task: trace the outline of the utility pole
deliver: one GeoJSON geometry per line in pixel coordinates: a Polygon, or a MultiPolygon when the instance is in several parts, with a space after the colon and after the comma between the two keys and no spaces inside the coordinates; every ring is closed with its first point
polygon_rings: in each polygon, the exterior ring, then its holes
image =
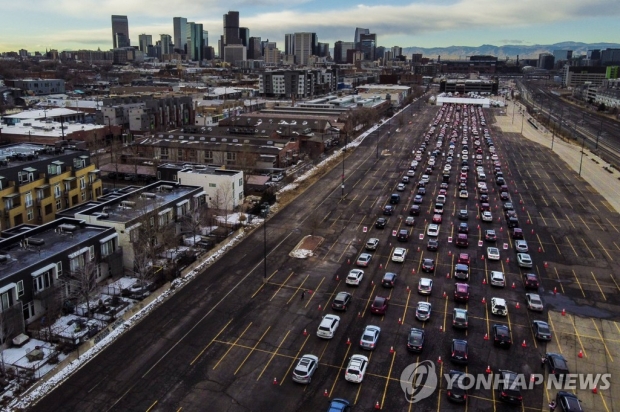
{"type": "Polygon", "coordinates": [[[582,141],[581,154],[580,164],[579,168],[579,172],[578,173],[580,177],[581,175],[583,160],[584,151],[585,141],[585,136],[584,136],[582,141]]]}
{"type": "Polygon", "coordinates": [[[596,151],[598,148],[598,144],[600,136],[601,136],[603,123],[603,119],[601,119],[600,124],[599,130],[597,134],[595,149],[596,151]]]}

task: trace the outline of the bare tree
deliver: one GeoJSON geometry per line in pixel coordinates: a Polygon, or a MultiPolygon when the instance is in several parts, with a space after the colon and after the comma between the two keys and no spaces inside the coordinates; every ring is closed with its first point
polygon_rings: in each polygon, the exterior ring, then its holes
{"type": "Polygon", "coordinates": [[[234,193],[231,185],[226,184],[224,185],[220,185],[217,189],[214,197],[212,200],[212,207],[219,210],[225,212],[225,223],[227,226],[228,222],[229,211],[232,211],[234,198],[234,193]]]}
{"type": "Polygon", "coordinates": [[[182,233],[190,233],[194,240],[200,232],[201,227],[206,220],[206,211],[203,206],[199,205],[199,206],[189,211],[186,215],[181,218],[181,229],[182,233]]]}
{"type": "Polygon", "coordinates": [[[5,309],[0,312],[0,367],[4,375],[6,371],[4,355],[4,350],[10,340],[23,331],[23,317],[21,313],[21,305],[13,305],[13,306],[5,309]]]}
{"type": "Polygon", "coordinates": [[[74,266],[65,279],[69,286],[71,294],[77,297],[79,301],[81,301],[86,304],[87,316],[90,319],[92,315],[90,302],[93,297],[97,296],[98,287],[97,283],[98,265],[94,260],[86,259],[86,255],[82,254],[75,258],[79,261],[74,266]]]}

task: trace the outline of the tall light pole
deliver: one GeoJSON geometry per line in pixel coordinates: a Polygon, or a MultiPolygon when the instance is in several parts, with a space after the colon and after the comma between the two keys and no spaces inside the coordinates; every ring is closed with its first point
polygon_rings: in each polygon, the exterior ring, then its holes
{"type": "Polygon", "coordinates": [[[266,222],[268,214],[269,214],[270,206],[268,202],[262,203],[261,214],[264,220],[263,222],[263,226],[264,230],[263,229],[264,239],[264,280],[262,281],[266,282],[267,278],[267,260],[266,262],[267,254],[267,250],[266,227],[266,222]]]}
{"type": "Polygon", "coordinates": [[[603,120],[601,119],[599,130],[597,134],[595,149],[596,150],[598,149],[598,145],[599,139],[601,135],[602,132],[603,120]]]}
{"type": "Polygon", "coordinates": [[[580,162],[579,171],[578,173],[580,177],[581,175],[583,160],[584,151],[585,141],[585,134],[583,137],[581,151],[581,157],[580,162]]]}
{"type": "Polygon", "coordinates": [[[345,182],[344,184],[345,176],[345,163],[347,143],[347,138],[348,136],[346,132],[345,134],[345,144],[342,150],[343,154],[342,167],[342,173],[341,194],[341,198],[344,199],[344,194],[345,182]]]}
{"type": "Polygon", "coordinates": [[[523,136],[523,131],[524,121],[525,113],[522,112],[522,117],[521,132],[522,138],[523,136]]]}

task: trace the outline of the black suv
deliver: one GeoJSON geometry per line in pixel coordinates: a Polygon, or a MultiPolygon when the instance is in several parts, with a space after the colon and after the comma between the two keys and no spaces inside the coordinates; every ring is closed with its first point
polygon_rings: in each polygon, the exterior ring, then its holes
{"type": "Polygon", "coordinates": [[[455,363],[466,364],[468,363],[468,345],[467,341],[459,339],[453,339],[452,343],[451,354],[451,361],[455,363]]]}
{"type": "Polygon", "coordinates": [[[408,338],[407,347],[408,350],[414,352],[422,352],[425,336],[425,330],[416,328],[411,328],[408,338]]]}
{"type": "Polygon", "coordinates": [[[401,242],[407,242],[409,238],[409,231],[406,229],[400,229],[397,236],[397,240],[401,242]]]}
{"type": "Polygon", "coordinates": [[[519,381],[518,376],[515,372],[504,370],[500,370],[501,375],[502,377],[501,381],[500,394],[500,399],[505,402],[516,404],[522,404],[522,396],[520,390],[520,385],[519,381]]]}
{"type": "Polygon", "coordinates": [[[337,310],[341,310],[346,311],[351,301],[352,297],[351,293],[345,292],[339,292],[334,299],[332,303],[332,309],[337,310]]]}
{"type": "Polygon", "coordinates": [[[581,403],[577,396],[571,393],[563,391],[559,391],[556,396],[556,405],[560,405],[562,410],[566,412],[583,412],[583,407],[582,409],[581,403]]]}
{"type": "Polygon", "coordinates": [[[392,215],[394,210],[394,206],[390,205],[386,205],[383,210],[383,215],[392,215]]]}
{"type": "Polygon", "coordinates": [[[393,204],[398,204],[400,201],[400,195],[398,194],[392,194],[390,198],[390,203],[393,204]]]}
{"type": "Polygon", "coordinates": [[[510,330],[507,325],[501,325],[497,324],[492,326],[494,345],[506,348],[510,348],[511,344],[512,344],[510,330]]]}
{"type": "Polygon", "coordinates": [[[387,224],[387,220],[385,218],[381,217],[379,218],[378,218],[375,224],[375,226],[377,229],[381,229],[385,228],[386,224],[387,224]]]}
{"type": "Polygon", "coordinates": [[[428,241],[427,246],[427,250],[432,251],[437,251],[438,249],[438,242],[436,239],[430,238],[428,241]]]}
{"type": "Polygon", "coordinates": [[[554,375],[560,378],[569,373],[567,362],[565,358],[561,354],[555,353],[546,353],[545,357],[547,365],[548,365],[549,373],[554,375]]]}
{"type": "Polygon", "coordinates": [[[463,209],[458,211],[458,219],[461,220],[468,220],[468,214],[467,210],[463,209]]]}
{"type": "Polygon", "coordinates": [[[412,205],[410,209],[409,214],[413,216],[417,216],[420,215],[420,206],[418,205],[412,205]]]}
{"type": "Polygon", "coordinates": [[[397,277],[397,274],[392,272],[386,272],[382,280],[382,286],[388,288],[393,288],[397,277]]]}

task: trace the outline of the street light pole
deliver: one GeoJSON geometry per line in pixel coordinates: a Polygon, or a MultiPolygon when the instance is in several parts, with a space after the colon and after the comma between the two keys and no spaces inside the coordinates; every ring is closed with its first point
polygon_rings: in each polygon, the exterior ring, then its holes
{"type": "Polygon", "coordinates": [[[263,216],[264,222],[263,220],[264,248],[264,280],[262,281],[266,282],[267,278],[267,260],[266,262],[267,254],[267,250],[266,227],[266,222],[270,207],[268,202],[264,202],[262,206],[261,213],[263,216]]]}
{"type": "Polygon", "coordinates": [[[603,123],[603,120],[601,119],[599,130],[597,134],[595,149],[596,150],[598,149],[598,145],[599,139],[601,135],[603,123]]]}
{"type": "Polygon", "coordinates": [[[345,144],[342,151],[343,152],[342,167],[342,174],[341,193],[341,198],[345,199],[344,198],[344,191],[345,185],[344,181],[345,177],[345,161],[346,155],[347,139],[347,135],[345,132],[345,144]]]}
{"type": "Polygon", "coordinates": [[[583,160],[584,151],[585,141],[585,136],[584,136],[582,141],[581,154],[580,164],[579,168],[579,172],[578,173],[580,177],[581,175],[583,160]]]}
{"type": "Polygon", "coordinates": [[[522,117],[521,132],[522,138],[523,136],[523,131],[524,121],[525,113],[522,113],[522,117]]]}

